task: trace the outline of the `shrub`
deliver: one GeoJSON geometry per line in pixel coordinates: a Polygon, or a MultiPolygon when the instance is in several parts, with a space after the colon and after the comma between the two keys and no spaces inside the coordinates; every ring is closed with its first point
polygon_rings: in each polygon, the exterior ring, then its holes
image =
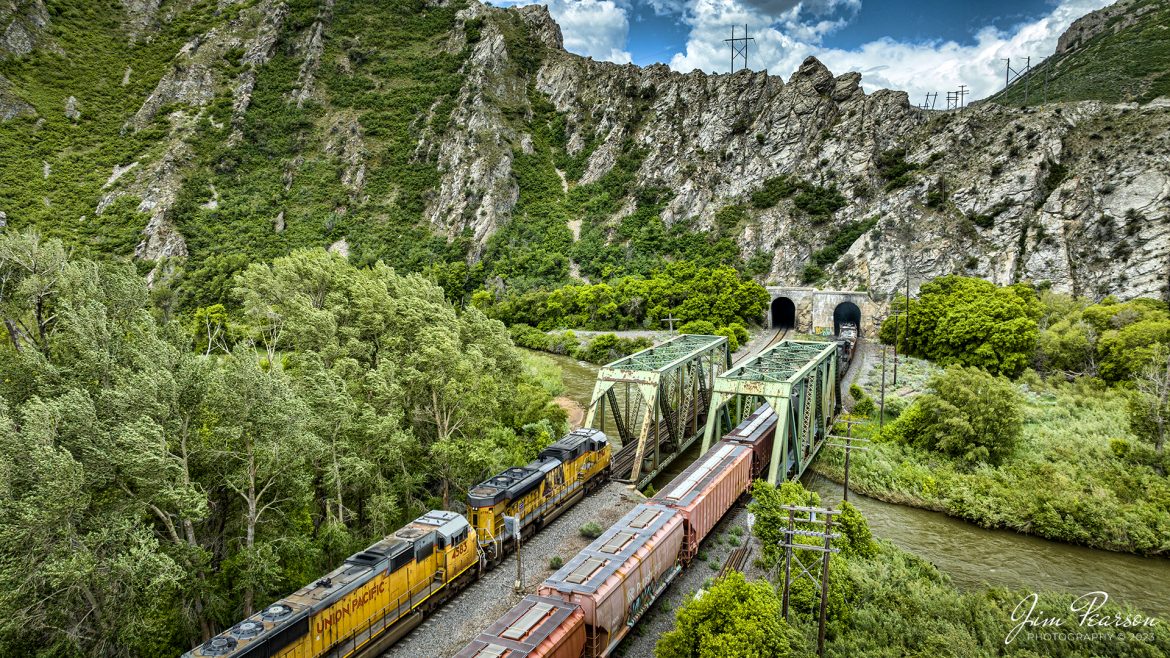
{"type": "Polygon", "coordinates": [[[715,330],[713,335],[723,336],[728,339],[728,350],[733,353],[739,350],[740,345],[735,332],[728,327],[724,327],[715,330]]]}
{"type": "Polygon", "coordinates": [[[749,333],[745,327],[742,324],[735,322],[728,324],[727,328],[731,330],[734,334],[736,339],[741,346],[745,344],[749,341],[750,337],[749,333]]]}
{"type": "Polygon", "coordinates": [[[596,539],[602,534],[603,529],[597,522],[590,522],[583,525],[578,529],[581,536],[590,539],[596,539]]]}
{"type": "Polygon", "coordinates": [[[711,335],[716,335],[716,330],[714,324],[705,320],[695,320],[686,323],[679,328],[679,334],[686,334],[711,335]]]}
{"type": "Polygon", "coordinates": [[[781,199],[790,197],[800,189],[800,182],[787,175],[773,177],[765,180],[761,189],[752,193],[751,198],[752,206],[758,209],[766,209],[775,206],[781,199]]]}
{"type": "Polygon", "coordinates": [[[1021,398],[1014,386],[1004,378],[994,376],[980,369],[952,366],[929,381],[926,393],[919,396],[911,407],[889,426],[890,436],[921,449],[933,450],[972,464],[980,462],[998,464],[1015,449],[1022,432],[1021,398]]]}
{"type": "Polygon", "coordinates": [[[559,556],[555,556],[550,559],[549,564],[549,569],[554,571],[561,568],[563,565],[563,559],[559,556]]]}

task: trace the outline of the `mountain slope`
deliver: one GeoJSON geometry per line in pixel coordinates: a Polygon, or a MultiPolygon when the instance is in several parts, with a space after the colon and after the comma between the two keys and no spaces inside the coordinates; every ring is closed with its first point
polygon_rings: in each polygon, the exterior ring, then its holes
{"type": "Polygon", "coordinates": [[[909,273],[914,284],[941,273],[962,272],[1004,283],[1028,279],[1080,294],[1163,295],[1170,280],[1170,110],[1162,103],[1120,108],[1093,102],[1020,110],[989,103],[954,113],[920,111],[900,92],[862,93],[856,72],[835,76],[811,57],[789,81],[760,72],[712,75],[595,62],[563,51],[560,30],[541,6],[504,10],[469,1],[269,0],[104,3],[81,11],[64,2],[23,0],[0,20],[33,34],[24,53],[9,47],[0,68],[0,151],[0,206],[10,229],[35,226],[83,249],[138,257],[145,272],[170,274],[184,306],[221,300],[227,275],[247,263],[306,246],[329,246],[361,264],[380,259],[405,269],[432,268],[452,293],[544,285],[650,270],[671,259],[736,263],[763,281],[892,290],[909,273]]]}
{"type": "Polygon", "coordinates": [[[1170,4],[1162,0],[1122,0],[1115,4],[1087,15],[1073,23],[1060,40],[1055,54],[991,99],[995,102],[1017,106],[1041,103],[1047,85],[1047,97],[1050,102],[1097,100],[1109,102],[1148,102],[1160,96],[1170,95],[1170,4]]]}

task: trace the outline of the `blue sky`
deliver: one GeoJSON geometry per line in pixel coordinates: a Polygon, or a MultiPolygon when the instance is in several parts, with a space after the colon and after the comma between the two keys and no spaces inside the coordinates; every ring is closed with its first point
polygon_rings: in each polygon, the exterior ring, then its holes
{"type": "Polygon", "coordinates": [[[749,52],[749,67],[787,76],[809,55],[817,56],[836,73],[860,70],[867,92],[882,87],[906,90],[917,103],[927,91],[944,92],[964,83],[974,91],[972,99],[993,93],[1003,84],[1003,57],[1032,57],[1034,64],[1053,52],[1058,37],[1073,20],[1088,12],[1109,4],[1111,0],[985,0],[981,1],[863,0],[502,0],[494,4],[545,4],[561,25],[567,50],[603,60],[642,65],[663,62],[682,72],[695,69],[724,74],[729,68],[728,38],[732,24],[742,26],[746,21],[756,41],[749,52]]]}

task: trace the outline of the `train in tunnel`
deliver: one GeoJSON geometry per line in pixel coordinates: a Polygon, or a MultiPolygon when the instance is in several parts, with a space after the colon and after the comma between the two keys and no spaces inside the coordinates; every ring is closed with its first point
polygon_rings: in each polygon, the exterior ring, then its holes
{"type": "Polygon", "coordinates": [[[767,405],[762,405],[644,504],[635,507],[542,583],[536,594],[529,595],[481,633],[456,654],[456,658],[597,658],[609,657],[675,577],[697,554],[699,545],[751,486],[753,478],[767,470],[770,461],[779,416],[767,405]]]}
{"type": "Polygon", "coordinates": [[[515,547],[517,538],[526,538],[608,480],[612,453],[606,434],[596,429],[576,429],[540,452],[538,458],[526,466],[510,468],[468,490],[468,515],[434,509],[348,559],[328,574],[258,612],[184,654],[183,658],[342,658],[371,655],[392,645],[451,597],[501,561],[515,547]]]}

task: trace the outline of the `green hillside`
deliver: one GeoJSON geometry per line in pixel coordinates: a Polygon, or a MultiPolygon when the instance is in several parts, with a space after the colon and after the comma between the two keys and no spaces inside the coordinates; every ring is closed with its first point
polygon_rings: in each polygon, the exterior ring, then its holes
{"type": "Polygon", "coordinates": [[[991,97],[990,101],[1013,106],[1036,105],[1043,101],[1047,85],[1047,102],[1065,102],[1089,100],[1112,102],[1147,102],[1161,96],[1170,96],[1170,4],[1162,0],[1137,0],[1125,11],[1108,19],[1101,30],[1069,51],[1052,56],[1003,91],[991,97]],[[1129,25],[1123,25],[1135,15],[1139,16],[1129,25]]]}

